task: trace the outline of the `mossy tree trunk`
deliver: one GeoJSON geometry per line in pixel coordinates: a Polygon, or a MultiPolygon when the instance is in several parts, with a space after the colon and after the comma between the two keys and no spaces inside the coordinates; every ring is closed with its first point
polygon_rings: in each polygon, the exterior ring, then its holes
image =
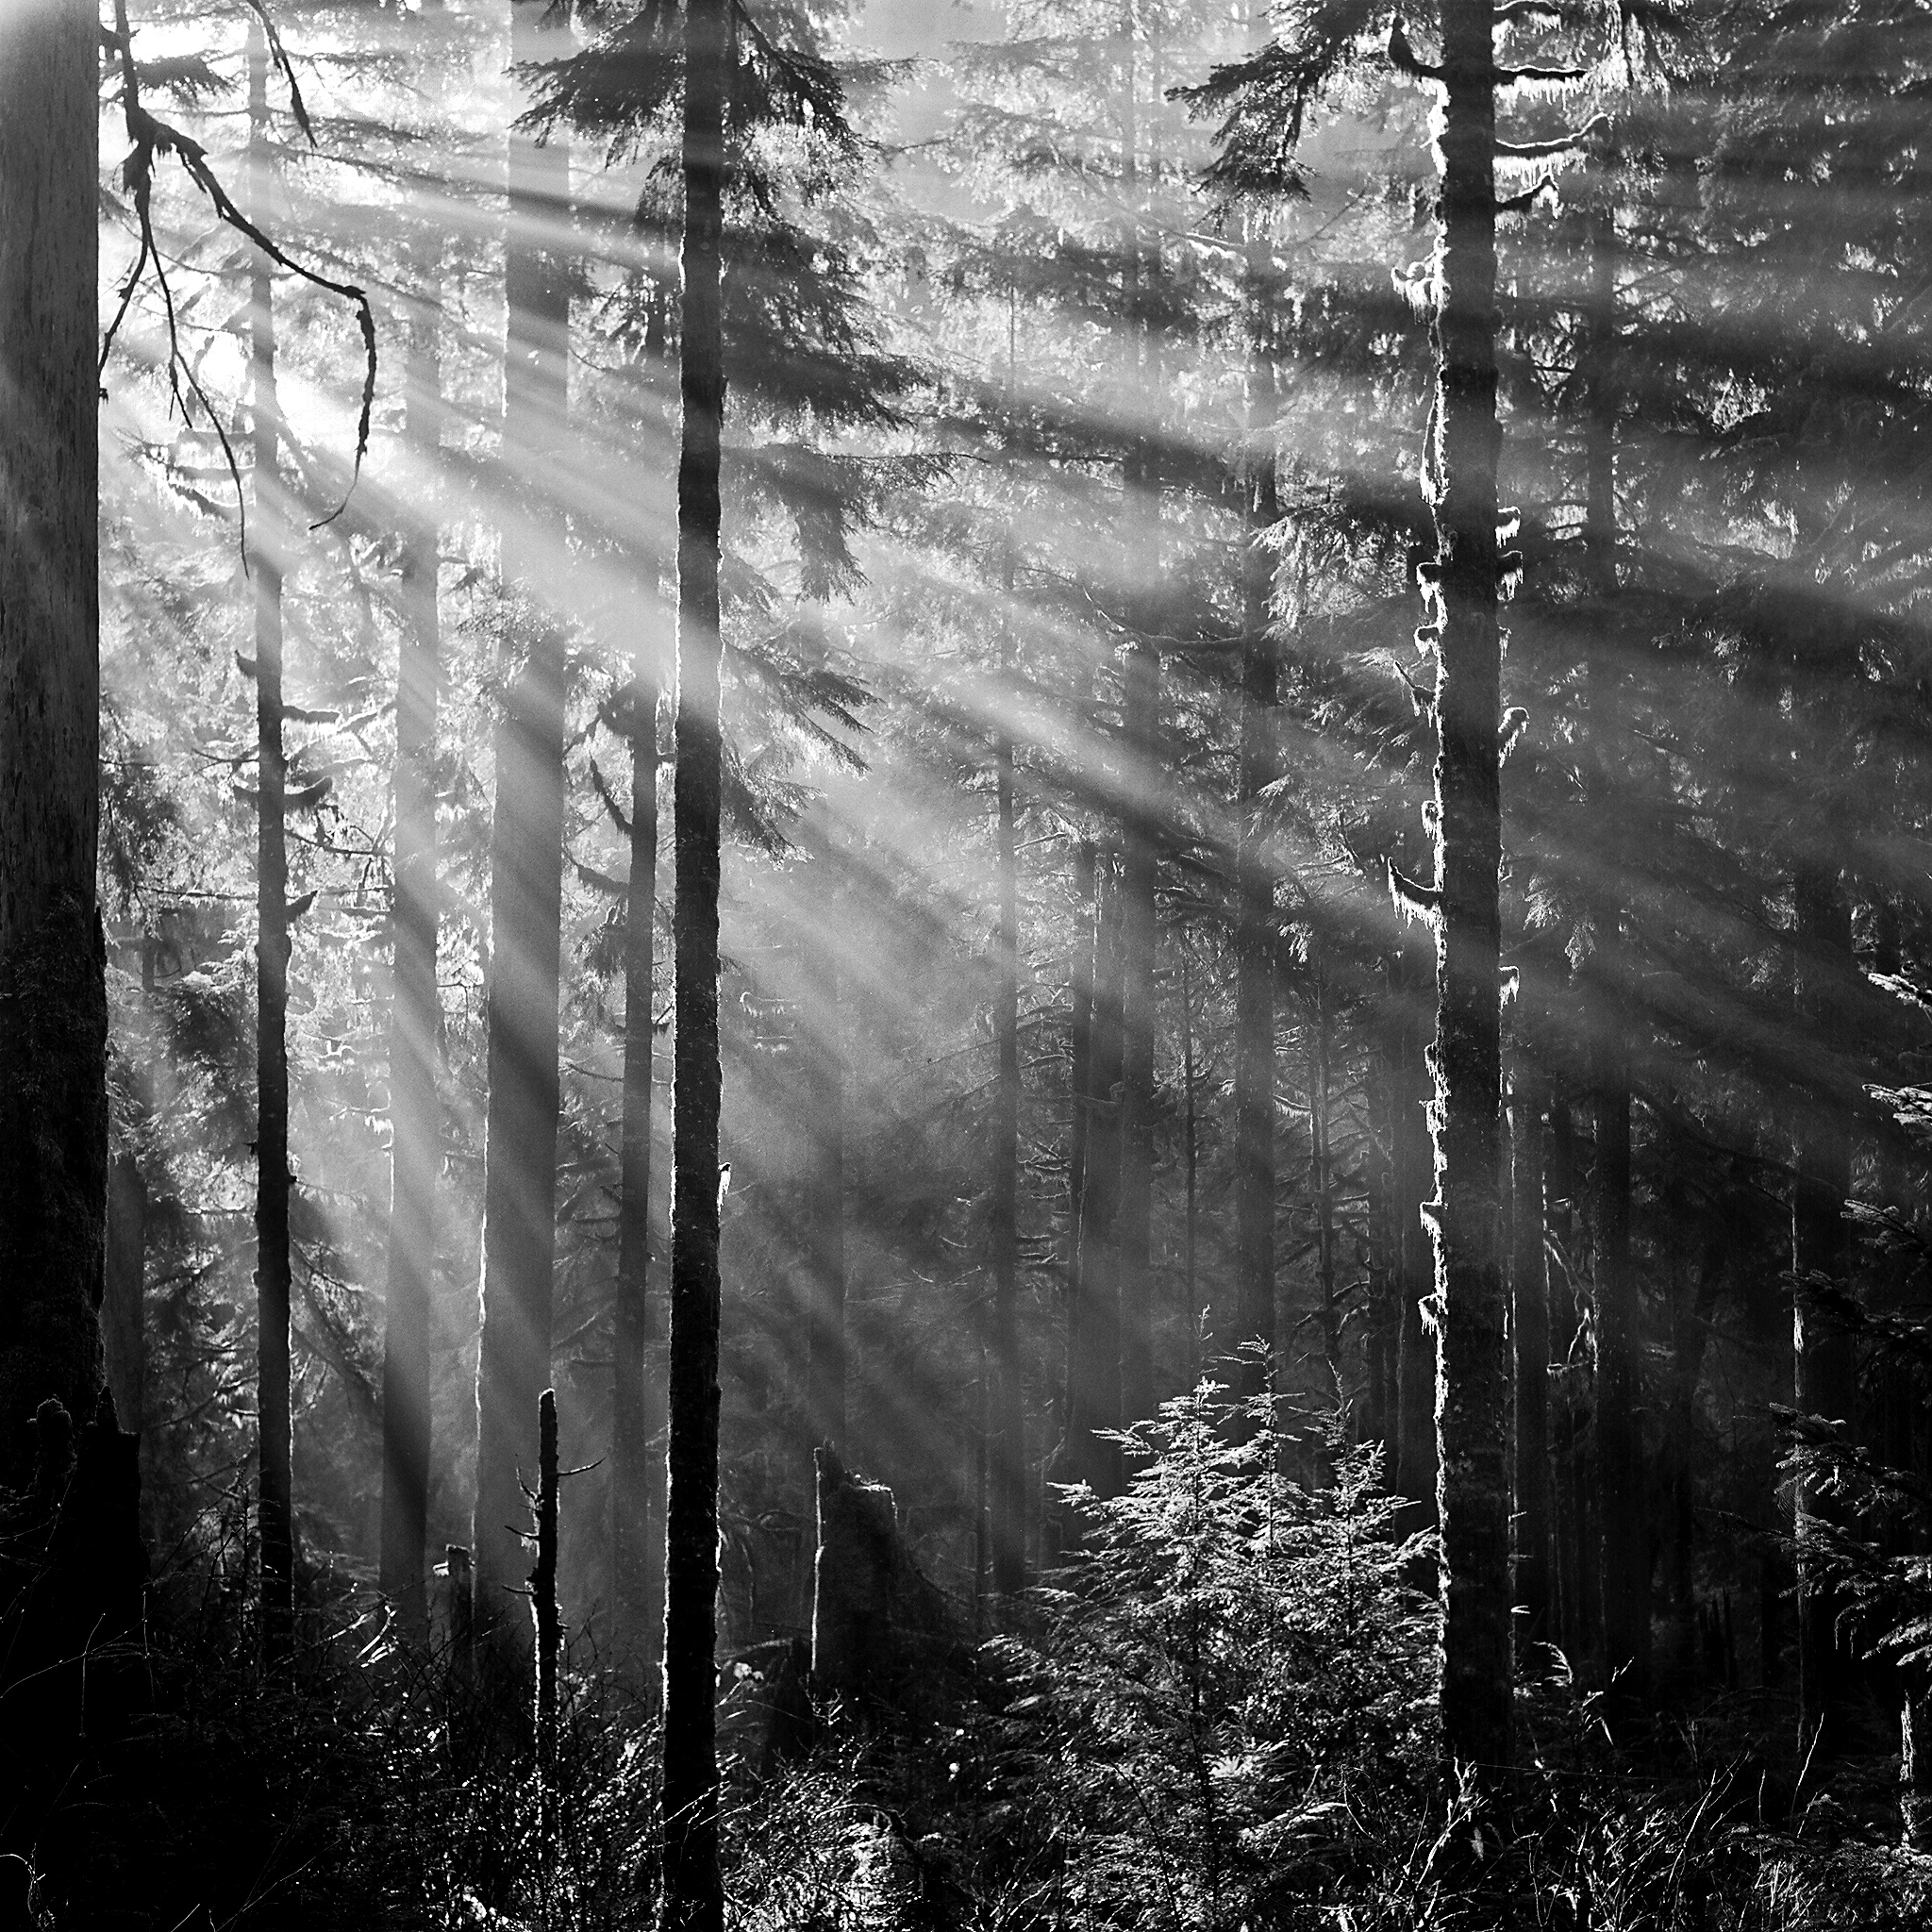
{"type": "Polygon", "coordinates": [[[1438,351],[1437,433],[1432,479],[1438,552],[1433,572],[1439,615],[1435,840],[1438,943],[1434,1232],[1440,1330],[1437,1389],[1438,1491],[1444,1609],[1441,1704],[1447,1756],[1493,1780],[1511,1757],[1509,1369],[1498,1205],[1500,1164],[1500,687],[1497,365],[1494,8],[1485,0],[1447,0],[1442,11],[1443,168],[1434,333],[1438,351]]]}

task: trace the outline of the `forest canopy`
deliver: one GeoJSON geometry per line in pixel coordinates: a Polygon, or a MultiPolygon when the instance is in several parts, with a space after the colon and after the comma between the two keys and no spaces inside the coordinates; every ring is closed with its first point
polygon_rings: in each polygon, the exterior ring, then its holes
{"type": "Polygon", "coordinates": [[[1932,1914],[1932,228],[1921,201],[1932,15],[1914,0],[1435,0],[1412,13],[1357,0],[0,0],[0,1698],[24,1746],[0,1779],[0,1895],[24,1924],[825,1927],[1916,1926],[1932,1914]]]}

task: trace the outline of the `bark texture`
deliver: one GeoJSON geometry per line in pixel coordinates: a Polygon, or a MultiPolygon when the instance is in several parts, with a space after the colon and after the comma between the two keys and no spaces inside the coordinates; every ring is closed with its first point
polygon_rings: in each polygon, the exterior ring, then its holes
{"type": "Polygon", "coordinates": [[[720,1273],[718,954],[722,767],[720,738],[720,446],[725,396],[721,305],[724,106],[728,81],[729,28],[725,0],[688,0],[684,17],[685,82],[681,159],[684,189],[680,335],[681,442],[678,476],[678,671],[675,756],[675,1008],[667,1588],[662,1762],[664,1840],[660,1921],[667,1932],[723,1932],[724,1896],[719,1858],[719,1780],[716,1744],[714,1622],[717,1587],[720,1273]]]}
{"type": "MultiPolygon", "coordinates": [[[[525,1514],[522,1483],[536,1467],[538,1398],[550,1380],[558,1100],[558,1030],[564,784],[565,640],[540,594],[562,538],[547,533],[529,495],[512,505],[502,545],[502,584],[515,615],[512,658],[494,734],[495,792],[491,851],[491,942],[486,1005],[488,1079],[481,1327],[477,1376],[476,1472],[472,1538],[476,1637],[494,1647],[527,1643],[527,1620],[510,1613],[524,1571],[519,1525],[525,1514]]],[[[509,140],[504,459],[508,472],[526,480],[553,467],[567,430],[568,265],[558,234],[569,213],[569,148],[513,131],[509,140]]],[[[568,23],[543,0],[512,0],[512,57],[520,63],[559,58],[571,49],[568,23]]]]}
{"type": "MultiPolygon", "coordinates": [[[[408,1629],[421,1632],[428,1618],[425,1569],[430,1460],[430,1306],[435,1266],[437,1187],[441,1169],[441,1120],[438,1095],[441,1016],[437,978],[438,909],[436,799],[433,782],[440,684],[439,532],[433,511],[421,508],[408,518],[399,570],[400,625],[394,766],[393,986],[389,1051],[391,1126],[391,1174],[383,1371],[383,1478],[380,1586],[408,1629]]],[[[440,333],[441,240],[423,234],[413,245],[419,304],[409,328],[406,379],[406,436],[416,463],[433,470],[441,432],[440,333]]],[[[427,505],[426,487],[414,501],[427,505]]]]}
{"type": "Polygon", "coordinates": [[[1439,917],[1435,1141],[1437,1195],[1432,1207],[1440,1325],[1437,1409],[1443,1603],[1441,1711],[1446,1754],[1492,1780],[1508,1765],[1511,1749],[1509,1373],[1497,1202],[1501,1152],[1499,965],[1500,774],[1497,744],[1500,712],[1496,251],[1494,12],[1485,0],[1447,0],[1443,9],[1443,172],[1435,331],[1439,361],[1434,476],[1439,643],[1436,862],[1439,917]]]}
{"type": "Polygon", "coordinates": [[[94,1311],[101,1293],[108,1150],[105,954],[94,905],[98,812],[97,392],[98,19],[74,0],[16,0],[0,9],[0,344],[4,344],[8,398],[0,419],[0,1483],[25,1485],[33,1461],[35,1409],[50,1398],[79,1417],[92,1415],[102,1371],[94,1311]]]}

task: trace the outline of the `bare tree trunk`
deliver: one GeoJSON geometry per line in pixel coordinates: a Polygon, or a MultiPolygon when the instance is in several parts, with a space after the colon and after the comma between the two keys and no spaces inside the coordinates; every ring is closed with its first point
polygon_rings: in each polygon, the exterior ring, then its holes
{"type": "Polygon", "coordinates": [[[809,1251],[809,1299],[807,1313],[807,1408],[814,1446],[829,1443],[843,1454],[847,1446],[848,1403],[845,1303],[844,1195],[845,1188],[845,1068],[839,945],[841,939],[835,920],[808,942],[809,999],[806,1017],[808,1091],[807,1131],[811,1153],[804,1216],[809,1251]]]}
{"type": "Polygon", "coordinates": [[[625,1016],[617,1277],[615,1290],[610,1524],[612,1574],[619,1644],[640,1658],[656,1660],[661,1652],[663,1607],[663,1393],[658,1326],[649,1289],[651,1159],[653,1122],[656,880],[658,844],[657,695],[651,650],[641,637],[637,648],[628,718],[632,775],[625,965],[625,1016]]]}
{"type": "MultiPolygon", "coordinates": [[[[491,851],[491,938],[486,1013],[489,1095],[485,1130],[484,1255],[477,1384],[476,1479],[472,1537],[476,1638],[495,1651],[527,1643],[527,1621],[510,1613],[510,1599],[523,1581],[521,1475],[535,1467],[538,1398],[550,1380],[558,1097],[558,1036],[564,786],[565,675],[563,633],[539,590],[559,560],[544,547],[539,506],[527,497],[513,504],[503,541],[502,588],[519,605],[525,654],[508,671],[494,735],[496,784],[491,851]]],[[[567,425],[568,268],[557,233],[569,217],[570,149],[514,131],[509,138],[504,458],[507,472],[541,480],[551,475],[567,425]]],[[[519,63],[560,58],[571,47],[567,18],[554,17],[548,0],[511,0],[512,53],[519,63]]]]}
{"type": "Polygon", "coordinates": [[[102,1372],[95,1309],[101,1292],[108,1157],[106,956],[95,908],[99,765],[97,534],[98,17],[92,7],[45,3],[0,6],[0,341],[5,343],[10,395],[0,435],[0,1482],[24,1487],[32,1469],[34,1411],[49,1397],[84,1421],[94,1413],[102,1372]]]}
{"type": "Polygon", "coordinates": [[[1515,1599],[1524,1610],[1519,1653],[1531,1661],[1535,1647],[1551,1640],[1551,1479],[1549,1457],[1549,1298],[1545,1245],[1544,1084],[1519,1048],[1511,1087],[1513,1234],[1511,1275],[1515,1364],[1515,1449],[1514,1480],[1516,1540],[1515,1599]]]}
{"type": "Polygon", "coordinates": [[[995,737],[996,827],[999,916],[994,1011],[997,1071],[992,1143],[993,1181],[990,1233],[993,1283],[991,1328],[991,1379],[984,1456],[988,1494],[992,1589],[1003,1595],[1024,1589],[1026,1579],[1025,1546],[1026,1474],[1024,1390],[1018,1312],[1019,1263],[1019,1118],[1021,1092],[1019,1044],[1019,924],[1013,748],[1010,733],[1003,727],[995,737]]]}
{"type": "MultiPolygon", "coordinates": [[[[1596,1352],[1595,1446],[1597,1491],[1601,1503],[1606,1677],[1611,1711],[1634,1716],[1644,1705],[1649,1667],[1649,1574],[1636,1284],[1630,1257],[1631,1147],[1629,1043],[1631,1022],[1624,993],[1620,897],[1614,880],[1599,883],[1594,908],[1595,943],[1591,990],[1591,1073],[1595,1128],[1591,1221],[1596,1352]]],[[[1590,614],[1588,665],[1595,811],[1605,821],[1613,818],[1621,709],[1612,630],[1617,580],[1614,480],[1614,234],[1610,214],[1597,209],[1589,218],[1592,287],[1587,334],[1585,565],[1595,608],[1590,614]]]]}
{"type": "MultiPolygon", "coordinates": [[[[285,832],[287,766],[283,738],[283,587],[288,525],[278,469],[281,422],[276,385],[272,264],[258,250],[251,260],[251,367],[253,386],[254,536],[250,558],[254,585],[258,746],[258,828],[257,1241],[258,1474],[262,1656],[270,1669],[287,1665],[294,1641],[290,1324],[291,1283],[287,986],[290,953],[285,832]]],[[[258,224],[265,222],[269,183],[266,36],[259,23],[250,22],[248,47],[251,191],[258,224]]]]}
{"type": "Polygon", "coordinates": [[[1422,968],[1407,944],[1392,964],[1391,990],[1399,1012],[1391,1128],[1391,1183],[1398,1240],[1395,1268],[1398,1305],[1396,1491],[1414,1506],[1406,1528],[1432,1526],[1436,1519],[1437,1441],[1435,1424],[1436,1341],[1432,1322],[1425,1322],[1424,1305],[1434,1290],[1423,1208],[1430,1190],[1431,1158],[1426,1109],[1429,1085],[1424,1042],[1422,968]]]}
{"type": "Polygon", "coordinates": [[[106,1236],[105,1288],[100,1313],[105,1375],[113,1395],[118,1424],[125,1431],[138,1433],[142,1429],[145,1403],[144,1255],[148,1194],[137,1159],[124,1152],[114,1158],[108,1173],[106,1236]]]}
{"type": "MultiPolygon", "coordinates": [[[[1269,608],[1274,562],[1262,541],[1279,515],[1272,426],[1267,446],[1251,450],[1242,577],[1242,643],[1236,857],[1234,1135],[1235,1245],[1232,1291],[1215,1341],[1222,1355],[1230,1355],[1243,1342],[1259,1340],[1272,1355],[1278,1343],[1275,1316],[1275,1067],[1274,887],[1262,792],[1278,775],[1275,712],[1278,699],[1279,652],[1269,608]]],[[[1238,1375],[1237,1393],[1246,1398],[1260,1392],[1259,1365],[1238,1375]]]]}
{"type": "MultiPolygon", "coordinates": [[[[436,1191],[441,1170],[441,1117],[438,1092],[441,1020],[437,976],[438,903],[435,756],[440,686],[439,530],[432,508],[408,520],[399,573],[400,628],[394,772],[393,999],[390,1033],[391,1178],[383,1372],[384,1454],[380,1586],[408,1628],[420,1634],[428,1619],[425,1572],[431,1444],[430,1315],[436,1248],[436,1191]]],[[[418,307],[409,334],[406,383],[407,441],[415,460],[433,470],[441,438],[441,240],[425,226],[413,244],[418,307]]]]}
{"type": "Polygon", "coordinates": [[[717,1561],[720,1302],[718,915],[721,864],[720,620],[720,452],[725,395],[721,303],[724,117],[730,54],[729,16],[724,0],[686,0],[682,153],[684,194],[680,343],[681,445],[678,477],[678,673],[675,752],[675,986],[674,1187],[665,1688],[662,1754],[663,1869],[659,1922],[665,1932],[723,1932],[724,1896],[720,1860],[714,1639],[717,1561]]]}
{"type": "Polygon", "coordinates": [[[1078,1292],[1069,1310],[1065,1481],[1085,1482],[1102,1498],[1118,1494],[1122,1483],[1119,1445],[1102,1440],[1099,1433],[1117,1429],[1121,1424],[1119,1275],[1115,1221],[1121,1185],[1120,1085],[1122,1069],[1120,890],[1108,866],[1096,883],[1091,1005],[1091,1092],[1078,1233],[1078,1292]]]}
{"type": "Polygon", "coordinates": [[[557,1773],[559,1656],[561,1645],[561,1622],[558,1597],[558,1454],[556,1391],[545,1389],[539,1400],[539,1479],[534,1507],[535,1562],[529,1579],[535,1657],[534,1688],[535,1767],[539,1798],[539,1840],[544,1859],[550,1858],[557,1836],[557,1773]]]}
{"type": "Polygon", "coordinates": [[[1509,1371],[1498,1204],[1501,1154],[1499,999],[1500,695],[1496,257],[1494,19],[1488,0],[1444,0],[1441,240],[1437,270],[1438,437],[1433,478],[1439,638],[1436,879],[1439,939],[1435,1204],[1432,1208],[1440,1327],[1437,1410],[1444,1610],[1441,1702],[1445,1753],[1492,1781],[1511,1759],[1509,1371]]]}
{"type": "MultiPolygon", "coordinates": [[[[1858,1368],[1856,1338],[1812,1303],[1806,1290],[1813,1276],[1840,1287],[1849,1246],[1842,1205],[1851,1190],[1851,1134],[1843,1110],[1832,1096],[1818,1096],[1801,1111],[1792,1186],[1792,1256],[1797,1286],[1794,1301],[1795,1407],[1801,1413],[1838,1422],[1854,1431],[1857,1423],[1858,1368]]],[[[1808,1547],[1834,1520],[1833,1506],[1809,1484],[1797,1486],[1796,1509],[1801,1752],[1825,1757],[1843,1748],[1847,1705],[1854,1689],[1853,1664],[1836,1631],[1840,1601],[1818,1582],[1808,1547]]],[[[1839,1030],[1831,1003],[1855,972],[1850,899],[1835,861],[1821,853],[1800,868],[1795,883],[1797,999],[1804,1020],[1830,1041],[1839,1030]]]]}
{"type": "MultiPolygon", "coordinates": [[[[1330,1148],[1332,1024],[1323,964],[1318,958],[1309,961],[1314,1005],[1307,1031],[1310,1092],[1311,1186],[1315,1213],[1318,1307],[1329,1402],[1339,1418],[1343,1403],[1341,1309],[1338,1294],[1334,1170],[1330,1148]]],[[[1332,1462],[1324,1454],[1322,1458],[1322,1481],[1332,1482],[1332,1462]]]]}

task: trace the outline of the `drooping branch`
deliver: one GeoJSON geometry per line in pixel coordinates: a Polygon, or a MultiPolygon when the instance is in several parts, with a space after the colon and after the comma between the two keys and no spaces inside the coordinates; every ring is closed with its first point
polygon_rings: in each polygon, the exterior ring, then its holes
{"type": "MultiPolygon", "coordinates": [[[[355,309],[366,355],[352,478],[341,505],[311,527],[320,528],[335,521],[347,507],[368,449],[378,370],[378,353],[373,305],[361,286],[330,277],[294,258],[239,208],[212,167],[204,145],[150,112],[142,102],[125,0],[115,0],[115,27],[110,41],[120,65],[119,97],[131,149],[122,166],[123,185],[131,197],[137,219],[138,249],[135,263],[120,291],[115,312],[102,341],[98,366],[103,371],[148,264],[152,263],[167,318],[170,388],[185,420],[189,412],[179,387],[182,375],[213,423],[240,496],[242,480],[225,431],[192,364],[180,353],[175,308],[153,226],[152,203],[157,158],[172,155],[212,207],[219,221],[258,248],[273,263],[314,287],[348,302],[355,309]]],[[[246,0],[262,22],[274,59],[287,79],[296,121],[313,143],[313,134],[289,58],[268,20],[261,0],[246,0]]]]}

